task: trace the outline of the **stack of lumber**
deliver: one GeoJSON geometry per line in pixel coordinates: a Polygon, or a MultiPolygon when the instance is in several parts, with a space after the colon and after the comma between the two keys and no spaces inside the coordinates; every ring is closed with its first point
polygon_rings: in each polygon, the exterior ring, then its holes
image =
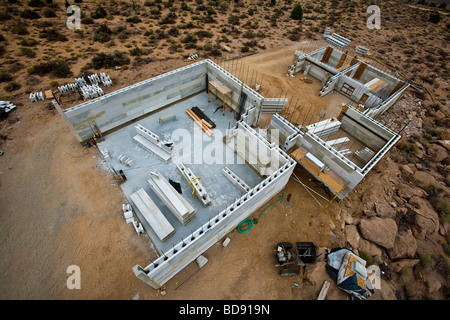
{"type": "Polygon", "coordinates": [[[193,119],[195,123],[200,126],[200,127],[208,136],[212,136],[213,134],[212,130],[213,126],[203,118],[203,119],[198,116],[192,109],[187,109],[186,111],[189,116],[193,119]]]}
{"type": "Polygon", "coordinates": [[[169,182],[161,173],[154,171],[156,172],[150,172],[150,178],[148,182],[151,188],[154,192],[162,201],[182,224],[185,225],[191,221],[196,215],[195,209],[183,198],[169,182]]]}
{"type": "Polygon", "coordinates": [[[157,235],[161,241],[167,240],[171,235],[175,233],[175,230],[172,226],[164,216],[143,188],[141,188],[130,196],[131,199],[150,226],[157,235]]]}

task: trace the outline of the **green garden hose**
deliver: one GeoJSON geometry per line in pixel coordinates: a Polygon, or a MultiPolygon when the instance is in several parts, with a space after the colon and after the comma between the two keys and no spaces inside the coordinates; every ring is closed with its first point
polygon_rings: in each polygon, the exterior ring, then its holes
{"type": "Polygon", "coordinates": [[[258,222],[262,216],[265,211],[270,207],[275,204],[281,201],[285,193],[285,189],[284,188],[283,193],[279,199],[275,202],[269,205],[263,210],[258,218],[259,219],[254,220],[249,217],[248,217],[241,222],[239,224],[237,227],[238,232],[241,233],[246,233],[250,231],[252,229],[254,222],[258,222]]]}

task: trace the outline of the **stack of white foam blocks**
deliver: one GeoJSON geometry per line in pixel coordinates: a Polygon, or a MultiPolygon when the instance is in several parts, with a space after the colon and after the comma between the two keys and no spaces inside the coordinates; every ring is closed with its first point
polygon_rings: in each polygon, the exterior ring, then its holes
{"type": "Polygon", "coordinates": [[[132,159],[122,154],[118,157],[118,159],[121,163],[126,165],[130,167],[134,166],[134,163],[132,159]]]}
{"type": "Polygon", "coordinates": [[[30,92],[29,100],[32,102],[38,102],[36,101],[41,100],[43,101],[44,99],[44,95],[42,91],[41,92],[31,93],[30,92]]]}
{"type": "Polygon", "coordinates": [[[7,113],[16,108],[16,106],[9,101],[0,101],[0,109],[5,109],[3,110],[7,113]]]}
{"type": "Polygon", "coordinates": [[[122,206],[124,217],[126,220],[127,224],[128,224],[132,223],[138,235],[144,232],[144,230],[141,223],[140,223],[134,219],[133,214],[132,208],[130,204],[123,204],[123,208],[122,206]]]}
{"type": "Polygon", "coordinates": [[[104,86],[111,87],[112,85],[112,81],[109,76],[104,73],[100,73],[100,76],[96,74],[89,75],[88,78],[90,85],[87,82],[83,77],[75,78],[75,83],[71,83],[58,87],[59,91],[62,93],[68,92],[70,90],[75,91],[78,87],[82,91],[83,97],[87,99],[92,98],[96,98],[100,96],[104,95],[104,92],[99,86],[100,81],[104,86]]]}

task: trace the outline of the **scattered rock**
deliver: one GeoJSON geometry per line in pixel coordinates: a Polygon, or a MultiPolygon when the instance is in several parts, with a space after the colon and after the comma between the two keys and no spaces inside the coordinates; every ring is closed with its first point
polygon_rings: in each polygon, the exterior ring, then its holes
{"type": "Polygon", "coordinates": [[[347,225],[344,230],[347,243],[349,244],[352,249],[357,249],[359,246],[359,242],[361,238],[358,231],[356,226],[354,225],[347,225]]]}
{"type": "Polygon", "coordinates": [[[401,165],[400,168],[401,171],[408,176],[412,176],[414,173],[414,172],[409,165],[405,164],[403,165],[401,165]]]}
{"type": "Polygon", "coordinates": [[[417,248],[417,242],[412,233],[411,230],[408,230],[398,235],[397,236],[394,245],[392,249],[388,250],[388,254],[391,259],[408,258],[413,258],[416,252],[417,248]]]}
{"type": "Polygon", "coordinates": [[[351,215],[348,211],[343,211],[342,215],[342,219],[343,217],[345,223],[349,225],[355,225],[359,223],[360,221],[360,217],[355,217],[351,215]]]}
{"type": "Polygon", "coordinates": [[[412,197],[409,202],[415,207],[411,209],[416,213],[415,220],[415,226],[412,231],[414,236],[418,239],[423,239],[426,235],[434,233],[439,231],[439,217],[434,209],[426,199],[421,198],[417,197],[412,197]]]}
{"type": "Polygon", "coordinates": [[[450,129],[447,129],[445,130],[441,133],[440,138],[443,140],[450,140],[450,129]]]}
{"type": "Polygon", "coordinates": [[[398,189],[397,194],[401,197],[405,199],[409,199],[413,197],[413,196],[422,197],[426,196],[427,195],[425,191],[422,189],[416,187],[412,187],[405,184],[402,184],[398,189]]]}
{"type": "Polygon", "coordinates": [[[373,217],[369,217],[371,218],[361,220],[360,225],[359,223],[361,233],[364,238],[373,242],[387,249],[393,248],[398,228],[396,223],[393,219],[387,218],[373,217]]]}
{"type": "Polygon", "coordinates": [[[444,160],[448,157],[448,151],[443,147],[437,144],[432,144],[432,145],[428,147],[427,152],[429,160],[435,162],[440,162],[444,160]]]}
{"type": "Polygon", "coordinates": [[[375,211],[369,209],[365,209],[364,211],[363,209],[363,214],[368,217],[371,217],[376,216],[376,212],[373,212],[375,211]]]}
{"type": "Polygon", "coordinates": [[[364,252],[372,256],[373,257],[378,256],[376,257],[381,257],[383,252],[381,248],[374,243],[363,238],[361,238],[359,242],[358,252],[364,252]]]}
{"type": "Polygon", "coordinates": [[[404,259],[391,263],[392,271],[396,272],[400,272],[403,269],[409,267],[411,268],[415,266],[421,260],[417,259],[404,259]]]}
{"type": "Polygon", "coordinates": [[[430,174],[424,171],[416,171],[412,176],[418,186],[425,188],[429,186],[431,184],[436,185],[437,183],[435,178],[430,174]]]}
{"type": "Polygon", "coordinates": [[[383,201],[379,201],[375,202],[375,207],[376,215],[383,218],[392,218],[395,214],[395,212],[391,205],[383,201]]]}

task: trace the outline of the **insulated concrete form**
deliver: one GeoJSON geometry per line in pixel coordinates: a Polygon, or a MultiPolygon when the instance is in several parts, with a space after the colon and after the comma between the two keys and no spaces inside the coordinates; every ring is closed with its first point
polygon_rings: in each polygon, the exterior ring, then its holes
{"type": "Polygon", "coordinates": [[[409,85],[406,81],[394,77],[372,66],[366,62],[361,60],[356,56],[354,58],[348,57],[346,52],[343,52],[331,46],[327,46],[310,53],[305,53],[301,51],[295,51],[293,61],[288,74],[292,76],[297,73],[301,72],[305,75],[309,75],[317,79],[322,83],[323,87],[318,95],[323,96],[333,91],[339,92],[358,104],[365,114],[373,118],[375,118],[384,112],[398,100],[409,85]],[[381,90],[374,90],[370,85],[371,81],[377,78],[385,84],[381,90]],[[350,64],[345,64],[345,61],[350,61],[350,64]]]}
{"type": "MultiPolygon", "coordinates": [[[[328,121],[328,123],[338,123],[341,131],[359,142],[363,147],[355,154],[362,154],[361,151],[368,157],[360,165],[351,160],[350,155],[353,153],[346,149],[350,143],[347,137],[341,136],[337,139],[327,140],[325,136],[319,136],[313,133],[316,125],[311,125],[309,130],[300,133],[295,147],[304,150],[304,155],[307,151],[314,156],[321,165],[316,164],[317,170],[306,165],[300,161],[296,161],[311,174],[324,183],[338,198],[343,199],[364,177],[373,167],[402,136],[384,126],[378,122],[350,106],[345,106],[338,118],[340,121],[328,121]],[[338,176],[342,189],[337,191],[333,189],[333,185],[330,184],[328,180],[321,179],[317,172],[322,172],[331,177],[338,176]],[[341,143],[338,150],[337,142],[341,143]],[[370,150],[374,153],[371,154],[366,150],[370,150]]],[[[321,124],[327,123],[327,120],[321,124]]]]}

